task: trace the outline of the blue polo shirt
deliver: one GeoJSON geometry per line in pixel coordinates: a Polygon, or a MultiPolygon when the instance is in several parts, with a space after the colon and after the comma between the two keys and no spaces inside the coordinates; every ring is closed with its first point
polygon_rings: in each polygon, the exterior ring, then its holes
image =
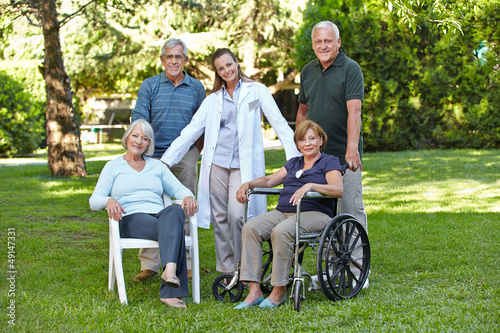
{"type": "Polygon", "coordinates": [[[206,94],[203,84],[199,81],[191,77],[185,72],[183,81],[176,86],[170,81],[163,70],[163,72],[147,79],[142,83],[138,92],[136,105],[132,113],[132,122],[138,119],[144,119],[150,123],[154,131],[155,149],[153,157],[161,157],[165,151],[191,120],[205,98],[206,94]]]}
{"type": "MultiPolygon", "coordinates": [[[[338,158],[333,156],[322,153],[320,157],[314,164],[312,168],[305,171],[298,178],[296,173],[304,167],[304,160],[303,156],[291,158],[284,166],[287,172],[278,201],[277,210],[284,213],[292,213],[296,212],[296,206],[293,206],[289,201],[294,193],[300,188],[307,183],[327,184],[325,174],[331,170],[337,170],[341,171],[341,166],[338,158]]],[[[301,212],[310,211],[319,211],[326,214],[331,217],[336,216],[336,199],[313,199],[303,198],[301,202],[301,212]]]]}

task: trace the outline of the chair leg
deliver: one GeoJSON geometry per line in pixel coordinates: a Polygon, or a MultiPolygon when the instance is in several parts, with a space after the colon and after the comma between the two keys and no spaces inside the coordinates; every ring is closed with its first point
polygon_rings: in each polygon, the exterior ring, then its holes
{"type": "Polygon", "coordinates": [[[192,292],[193,302],[199,304],[200,302],[200,271],[199,262],[198,239],[198,232],[196,223],[190,224],[190,235],[191,239],[190,250],[192,266],[192,292]]]}
{"type": "Polygon", "coordinates": [[[114,251],[112,241],[110,241],[109,250],[109,263],[108,282],[108,290],[113,292],[116,279],[116,277],[114,267],[114,251]]]}
{"type": "Polygon", "coordinates": [[[117,286],[120,302],[128,305],[125,283],[123,271],[122,260],[122,249],[117,245],[119,244],[115,244],[114,249],[114,254],[113,258],[114,262],[114,270],[116,277],[117,286]]]}

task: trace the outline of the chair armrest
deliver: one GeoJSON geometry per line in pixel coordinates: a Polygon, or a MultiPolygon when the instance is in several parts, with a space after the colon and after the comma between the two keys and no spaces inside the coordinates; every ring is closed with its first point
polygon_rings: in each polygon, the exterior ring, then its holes
{"type": "Polygon", "coordinates": [[[254,188],[249,190],[249,195],[256,194],[263,195],[261,194],[268,195],[279,195],[282,189],[283,188],[254,188]]]}

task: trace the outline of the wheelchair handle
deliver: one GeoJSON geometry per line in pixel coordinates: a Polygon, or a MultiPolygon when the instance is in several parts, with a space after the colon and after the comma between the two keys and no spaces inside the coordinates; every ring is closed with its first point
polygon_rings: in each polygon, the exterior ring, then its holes
{"type": "Polygon", "coordinates": [[[341,166],[341,170],[342,174],[346,174],[344,173],[348,170],[346,169],[349,169],[349,163],[345,162],[347,163],[345,163],[342,165],[341,166]]]}

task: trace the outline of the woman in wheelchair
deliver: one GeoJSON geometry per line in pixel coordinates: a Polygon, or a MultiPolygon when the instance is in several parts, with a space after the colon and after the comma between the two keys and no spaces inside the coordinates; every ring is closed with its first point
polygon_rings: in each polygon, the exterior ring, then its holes
{"type": "Polygon", "coordinates": [[[150,157],[154,150],[154,137],[153,130],[150,124],[144,120],[136,120],[129,126],[122,139],[122,144],[126,149],[126,154],[109,162],[104,166],[92,195],[89,201],[91,209],[95,211],[106,208],[109,217],[119,222],[120,234],[122,238],[136,238],[158,240],[163,270],[160,292],[160,301],[171,307],[186,308],[185,303],[179,298],[188,296],[188,284],[185,251],[184,221],[185,217],[183,209],[190,215],[194,215],[198,210],[198,204],[191,191],[181,184],[163,163],[150,157]],[[163,192],[183,202],[181,206],[172,205],[165,208],[162,197],[163,192]]]}
{"type": "MultiPolygon", "coordinates": [[[[342,198],[343,191],[341,165],[338,158],[321,152],[325,146],[327,137],[323,129],[317,124],[309,120],[300,123],[297,127],[294,136],[295,144],[303,156],[290,159],[283,167],[273,174],[243,184],[237,192],[237,200],[242,203],[249,200],[249,189],[260,187],[273,187],[283,183],[283,187],[281,191],[276,209],[252,219],[244,225],[242,233],[242,254],[240,274],[240,280],[249,283],[249,295],[234,309],[243,309],[253,306],[259,306],[263,308],[275,308],[286,301],[286,290],[293,261],[294,249],[296,214],[296,203],[309,191],[315,191],[333,198],[342,198]],[[268,298],[264,299],[260,286],[261,280],[262,258],[262,244],[270,238],[273,250],[273,262],[271,278],[272,291],[268,298]]],[[[336,199],[309,199],[305,198],[301,201],[300,232],[306,233],[320,231],[324,229],[336,212],[336,199]]]]}

